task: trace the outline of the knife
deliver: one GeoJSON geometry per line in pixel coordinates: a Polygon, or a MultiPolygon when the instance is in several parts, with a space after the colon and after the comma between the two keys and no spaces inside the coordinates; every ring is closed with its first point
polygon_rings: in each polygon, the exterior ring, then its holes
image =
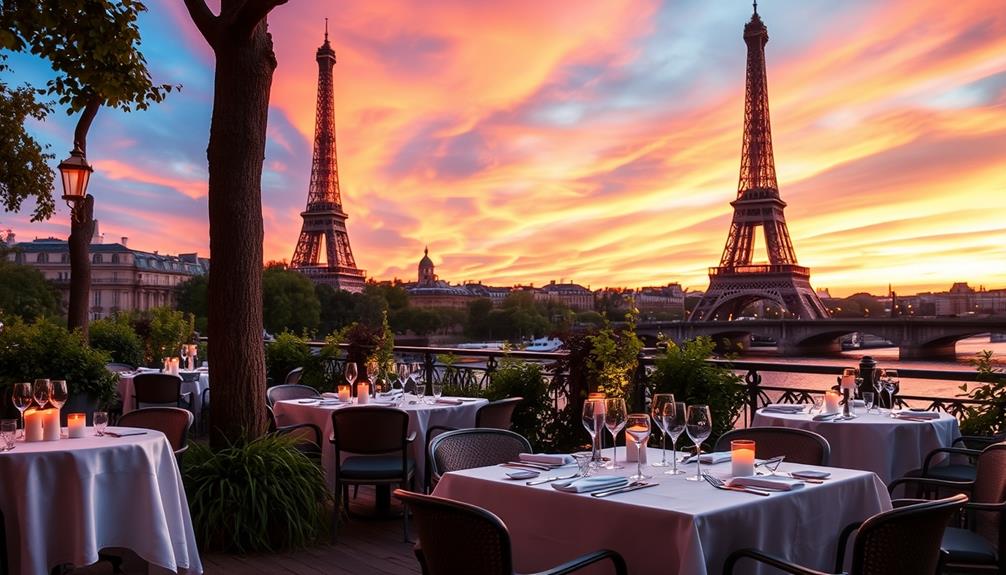
{"type": "Polygon", "coordinates": [[[620,488],[592,492],[590,496],[600,498],[618,494],[656,486],[658,483],[633,482],[626,486],[618,487],[620,488]]]}

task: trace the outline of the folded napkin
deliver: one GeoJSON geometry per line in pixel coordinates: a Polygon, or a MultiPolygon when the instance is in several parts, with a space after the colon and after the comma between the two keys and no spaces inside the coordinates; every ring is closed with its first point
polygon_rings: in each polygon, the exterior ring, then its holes
{"type": "Polygon", "coordinates": [[[327,406],[338,405],[342,403],[340,400],[336,399],[324,399],[319,402],[319,405],[323,406],[327,406]]]}
{"type": "Polygon", "coordinates": [[[763,412],[774,413],[803,413],[807,406],[804,404],[768,404],[762,410],[763,412]]]}
{"type": "Polygon", "coordinates": [[[436,400],[435,404],[446,405],[460,405],[464,403],[459,399],[441,398],[436,400]]]}
{"type": "Polygon", "coordinates": [[[519,456],[519,461],[530,463],[536,463],[548,465],[564,465],[574,463],[575,459],[571,455],[565,454],[542,454],[520,453],[519,456]]]}
{"type": "Polygon", "coordinates": [[[774,490],[789,491],[804,487],[804,482],[798,479],[788,477],[772,475],[756,476],[735,477],[727,480],[727,485],[731,486],[761,488],[774,490]]]}
{"type": "Polygon", "coordinates": [[[900,418],[925,419],[938,419],[942,416],[937,412],[929,411],[916,411],[908,409],[910,410],[900,410],[895,412],[895,417],[900,418]]]}
{"type": "MultiPolygon", "coordinates": [[[[711,453],[705,453],[700,455],[700,462],[704,464],[717,464],[732,460],[731,459],[731,452],[713,452],[711,453]]],[[[695,462],[695,456],[693,455],[685,460],[685,463],[691,463],[695,462]]]]}
{"type": "Polygon", "coordinates": [[[600,475],[570,480],[555,481],[551,483],[552,487],[557,490],[570,493],[586,493],[606,489],[611,489],[627,485],[630,481],[625,477],[610,475],[600,475]]]}
{"type": "Polygon", "coordinates": [[[323,398],[333,400],[339,400],[338,393],[332,392],[324,392],[321,394],[323,398]]]}

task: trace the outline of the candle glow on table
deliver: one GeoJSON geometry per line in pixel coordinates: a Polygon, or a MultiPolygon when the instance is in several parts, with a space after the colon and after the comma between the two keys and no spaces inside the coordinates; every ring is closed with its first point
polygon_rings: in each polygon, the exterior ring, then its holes
{"type": "Polygon", "coordinates": [[[41,411],[42,415],[43,433],[44,440],[49,441],[56,441],[60,439],[61,428],[60,425],[60,413],[58,409],[50,408],[41,411]]]}
{"type": "Polygon", "coordinates": [[[642,426],[635,426],[631,428],[627,427],[625,431],[626,435],[626,462],[634,462],[647,463],[647,449],[645,443],[637,448],[633,435],[633,431],[640,433],[648,430],[642,426]]]}
{"type": "Polygon", "coordinates": [[[840,393],[830,390],[825,393],[825,413],[830,414],[838,413],[840,409],[840,404],[841,398],[840,393]]]}
{"type": "Polygon", "coordinates": [[[83,438],[85,434],[86,422],[86,415],[83,413],[72,413],[67,416],[68,438],[83,438]]]}
{"type": "Polygon", "coordinates": [[[370,394],[369,389],[369,384],[365,383],[357,384],[357,403],[362,405],[368,403],[370,394]]]}
{"type": "Polygon", "coordinates": [[[738,477],[754,476],[755,452],[755,442],[751,440],[733,440],[731,443],[731,471],[733,476],[738,477]]]}
{"type": "Polygon", "coordinates": [[[347,385],[339,385],[338,388],[338,399],[342,402],[351,402],[351,388],[347,385]]]}
{"type": "Polygon", "coordinates": [[[43,417],[42,412],[34,408],[30,408],[23,413],[25,439],[28,442],[43,441],[43,417]]]}

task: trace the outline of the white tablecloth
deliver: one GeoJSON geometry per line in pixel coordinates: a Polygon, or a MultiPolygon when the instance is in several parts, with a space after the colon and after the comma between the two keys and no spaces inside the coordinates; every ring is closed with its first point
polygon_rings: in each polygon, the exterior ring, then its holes
{"type": "MultiPolygon", "coordinates": [[[[425,451],[427,431],[433,426],[441,426],[459,428],[469,428],[474,426],[475,414],[479,407],[489,402],[484,399],[476,399],[459,405],[429,404],[418,404],[405,401],[399,407],[409,414],[409,433],[416,431],[416,437],[412,445],[412,453],[416,466],[417,489],[422,482],[425,469],[425,451]]],[[[280,426],[303,423],[313,423],[321,429],[323,436],[322,455],[323,464],[330,487],[334,487],[335,470],[334,457],[334,447],[329,443],[333,430],[331,414],[336,409],[353,408],[348,404],[328,405],[302,404],[295,400],[277,401],[274,406],[277,422],[280,426]]]]}
{"type": "MultiPolygon", "coordinates": [[[[201,371],[183,372],[183,381],[180,388],[182,394],[191,393],[191,409],[195,417],[196,422],[200,421],[202,392],[209,387],[209,372],[201,371]]],[[[136,409],[134,398],[134,389],[133,378],[138,374],[125,372],[119,374],[117,390],[122,400],[123,413],[127,413],[136,409]]],[[[160,370],[151,370],[150,373],[156,373],[160,370]]]]}
{"type": "Polygon", "coordinates": [[[902,420],[879,414],[865,414],[861,408],[855,419],[844,421],[813,421],[813,416],[808,414],[785,414],[757,412],[752,422],[752,426],[779,426],[804,429],[815,432],[825,437],[831,445],[830,466],[871,471],[875,473],[887,484],[913,469],[921,468],[925,457],[931,450],[942,447],[949,447],[954,439],[961,436],[956,418],[942,412],[940,418],[924,422],[902,420]]]}
{"type": "MultiPolygon", "coordinates": [[[[809,567],[831,572],[841,528],[892,507],[886,489],[874,474],[860,471],[826,468],[833,476],[822,484],[808,484],[800,490],[763,496],[718,490],[705,482],[685,481],[685,475],[665,476],[662,469],[644,466],[645,473],[655,476],[659,486],[600,499],[584,494],[560,493],[548,485],[526,486],[524,481],[506,481],[503,467],[488,467],[446,474],[437,485],[434,495],[474,504],[497,514],[508,527],[512,540],[515,569],[523,573],[550,568],[584,553],[604,548],[616,550],[626,559],[630,574],[719,575],[730,552],[747,546],[790,559],[809,567]]],[[[730,473],[730,463],[703,466],[703,470],[722,476],[730,473]]],[[[744,561],[736,573],[762,573],[756,564],[744,561]]],[[[627,464],[624,470],[600,473],[634,474],[635,464],[627,464]]],[[[808,469],[812,467],[785,463],[781,470],[808,469]]],[[[658,461],[659,450],[650,448],[648,461],[658,461]]],[[[611,573],[610,564],[589,573],[611,573]]],[[[678,466],[694,475],[695,464],[678,466]]]]}
{"type": "Polygon", "coordinates": [[[11,574],[45,575],[56,565],[67,563],[82,566],[97,562],[99,550],[110,547],[129,548],[154,566],[181,573],[200,574],[202,569],[181,478],[171,446],[162,433],[150,429],[143,435],[119,438],[95,436],[89,427],[85,438],[29,443],[18,440],[14,451],[0,452],[0,507],[4,517],[11,574]]]}

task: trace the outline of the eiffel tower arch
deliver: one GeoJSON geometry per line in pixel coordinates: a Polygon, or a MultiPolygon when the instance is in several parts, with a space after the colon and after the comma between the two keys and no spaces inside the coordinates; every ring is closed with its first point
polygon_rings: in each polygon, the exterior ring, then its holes
{"type": "Polygon", "coordinates": [[[730,320],[754,301],[766,300],[775,303],[791,317],[802,319],[827,319],[830,315],[810,284],[810,269],[798,264],[784,215],[786,204],[780,197],[775,170],[771,134],[764,47],[768,40],[767,28],[759,17],[755,4],[755,11],[744,29],[744,40],[747,46],[747,61],[744,130],[737,199],[730,203],[734,209],[733,218],[719,266],[709,269],[710,283],[705,294],[690,316],[691,321],[730,320]],[[755,239],[759,229],[763,232],[768,259],[768,264],[753,264],[755,239]]]}

